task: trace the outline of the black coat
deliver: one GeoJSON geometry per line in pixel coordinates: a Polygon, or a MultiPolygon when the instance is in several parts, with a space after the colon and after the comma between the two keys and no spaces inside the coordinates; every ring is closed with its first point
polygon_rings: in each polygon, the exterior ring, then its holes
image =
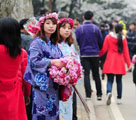
{"type": "Polygon", "coordinates": [[[133,81],[136,86],[136,63],[133,70],[133,81]]]}

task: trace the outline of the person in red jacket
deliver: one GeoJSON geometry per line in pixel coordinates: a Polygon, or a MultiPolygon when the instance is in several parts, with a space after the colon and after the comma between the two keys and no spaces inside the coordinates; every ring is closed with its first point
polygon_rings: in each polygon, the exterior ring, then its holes
{"type": "Polygon", "coordinates": [[[27,101],[26,104],[30,103],[29,102],[28,96],[30,95],[30,85],[24,81],[22,80],[23,76],[27,63],[27,53],[25,50],[21,49],[21,45],[20,28],[19,24],[15,19],[6,17],[0,19],[0,120],[27,120],[27,117],[25,107],[25,105],[24,94],[27,101]]]}
{"type": "Polygon", "coordinates": [[[122,30],[123,28],[121,24],[117,24],[115,27],[115,32],[110,32],[109,35],[107,35],[104,41],[103,47],[100,52],[99,54],[100,56],[104,55],[105,52],[108,52],[107,55],[104,65],[103,70],[103,74],[107,74],[107,80],[108,78],[107,85],[107,105],[109,105],[111,104],[111,100],[112,94],[111,95],[112,90],[112,86],[114,78],[114,76],[116,76],[117,88],[117,99],[119,104],[121,102],[122,94],[122,75],[125,75],[126,73],[125,62],[127,65],[129,71],[131,68],[131,63],[130,59],[129,54],[127,43],[127,42],[126,38],[122,35],[122,30]]]}

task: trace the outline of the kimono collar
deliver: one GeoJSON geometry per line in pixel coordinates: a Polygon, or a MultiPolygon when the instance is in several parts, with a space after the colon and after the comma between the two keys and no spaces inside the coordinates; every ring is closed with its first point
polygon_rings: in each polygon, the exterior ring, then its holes
{"type": "Polygon", "coordinates": [[[68,42],[64,41],[62,41],[62,44],[68,45],[68,42]]]}
{"type": "Polygon", "coordinates": [[[50,39],[47,35],[46,38],[48,43],[50,40],[50,39]]]}

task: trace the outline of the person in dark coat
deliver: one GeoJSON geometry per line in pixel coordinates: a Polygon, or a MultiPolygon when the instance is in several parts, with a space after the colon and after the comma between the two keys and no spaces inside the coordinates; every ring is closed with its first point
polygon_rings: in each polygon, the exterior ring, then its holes
{"type": "MultiPolygon", "coordinates": [[[[20,24],[21,34],[21,40],[22,38],[21,47],[23,48],[28,52],[30,44],[31,44],[32,40],[32,38],[31,37],[25,29],[24,26],[27,22],[28,20],[28,18],[24,18],[26,19],[22,19],[19,24],[20,24]]],[[[31,93],[30,100],[30,104],[26,106],[26,109],[28,120],[32,120],[32,111],[31,113],[32,109],[32,95],[31,93]]]]}
{"type": "Polygon", "coordinates": [[[23,48],[28,52],[29,47],[32,41],[32,38],[25,29],[24,26],[27,22],[28,20],[26,17],[24,20],[23,18],[20,22],[21,35],[22,43],[21,44],[22,48],[23,48]]]}
{"type": "Polygon", "coordinates": [[[133,55],[134,55],[132,51],[132,49],[134,46],[135,44],[136,46],[136,34],[135,23],[132,23],[129,25],[129,29],[127,33],[127,40],[129,51],[130,56],[131,60],[133,55]]]}
{"type": "Polygon", "coordinates": [[[135,44],[132,48],[132,54],[134,54],[134,55],[132,59],[133,64],[134,62],[134,66],[133,73],[132,72],[133,75],[133,82],[136,86],[136,64],[134,59],[136,59],[134,57],[136,53],[136,46],[135,44]],[[134,61],[133,62],[133,60],[134,60],[134,61]]]}
{"type": "Polygon", "coordinates": [[[83,17],[84,17],[84,20],[83,25],[77,28],[75,32],[77,41],[79,45],[81,58],[81,63],[83,67],[84,71],[84,81],[86,97],[87,99],[90,98],[91,98],[91,92],[90,75],[90,71],[91,69],[93,74],[93,78],[95,81],[96,87],[97,93],[96,91],[97,96],[97,100],[101,100],[102,98],[102,93],[101,82],[99,72],[99,50],[102,48],[103,40],[102,34],[99,28],[99,27],[94,24],[93,23],[93,12],[89,11],[86,11],[83,17]]]}

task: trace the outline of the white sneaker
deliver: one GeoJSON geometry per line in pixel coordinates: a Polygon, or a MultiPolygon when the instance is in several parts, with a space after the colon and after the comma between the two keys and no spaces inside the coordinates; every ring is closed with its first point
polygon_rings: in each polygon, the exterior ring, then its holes
{"type": "Polygon", "coordinates": [[[121,99],[117,98],[117,104],[122,104],[122,103],[121,99]]]}
{"type": "Polygon", "coordinates": [[[85,99],[86,101],[91,100],[91,97],[85,97],[85,99]]]}
{"type": "Polygon", "coordinates": [[[110,93],[109,92],[107,96],[107,100],[106,104],[109,105],[111,104],[111,100],[112,94],[110,93]]]}

